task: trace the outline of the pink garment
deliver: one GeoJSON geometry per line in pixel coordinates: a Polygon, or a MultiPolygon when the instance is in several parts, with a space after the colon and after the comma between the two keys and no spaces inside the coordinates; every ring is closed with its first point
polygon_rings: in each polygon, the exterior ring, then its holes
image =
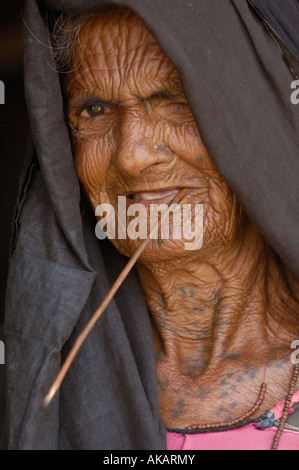
{"type": "MultiPolygon", "coordinates": [[[[172,432],[167,432],[167,449],[170,450],[271,450],[274,436],[276,432],[277,428],[272,428],[264,430],[256,429],[254,422],[236,429],[221,431],[203,433],[187,434],[180,434],[172,432]]],[[[299,432],[284,429],[279,443],[278,450],[299,450],[299,432]]],[[[276,405],[273,411],[277,420],[281,417],[284,404],[284,400],[276,405]]],[[[295,402],[299,402],[299,391],[292,396],[291,408],[295,402]]],[[[294,411],[291,409],[290,412],[294,411]]]]}

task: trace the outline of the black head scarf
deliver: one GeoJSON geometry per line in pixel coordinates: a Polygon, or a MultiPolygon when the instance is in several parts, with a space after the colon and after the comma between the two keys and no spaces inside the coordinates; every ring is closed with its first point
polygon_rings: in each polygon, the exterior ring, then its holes
{"type": "MultiPolygon", "coordinates": [[[[99,243],[94,234],[95,220],[81,199],[80,189],[74,167],[68,129],[64,119],[62,94],[43,16],[46,11],[83,12],[93,10],[107,2],[99,0],[27,0],[25,8],[25,89],[33,142],[29,149],[15,215],[15,229],[12,240],[5,318],[7,368],[7,402],[5,448],[13,449],[166,449],[165,429],[158,412],[157,381],[148,310],[136,274],[132,272],[82,347],[58,393],[48,408],[42,407],[42,401],[74,341],[98,306],[126,262],[107,240],[99,243]]],[[[291,103],[291,84],[298,75],[298,32],[299,6],[296,0],[277,1],[241,0],[123,0],[118,2],[131,8],[142,17],[147,27],[179,71],[185,92],[203,140],[215,164],[250,216],[289,269],[299,279],[299,190],[299,106],[291,103]]]]}

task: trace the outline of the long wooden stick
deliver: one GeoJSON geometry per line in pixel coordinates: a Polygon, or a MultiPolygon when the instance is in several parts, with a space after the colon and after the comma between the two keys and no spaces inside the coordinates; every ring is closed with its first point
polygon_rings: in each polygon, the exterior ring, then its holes
{"type": "Polygon", "coordinates": [[[151,233],[143,242],[128,262],[118,277],[98,308],[76,340],[57,376],[44,399],[43,403],[45,407],[49,405],[59,388],[66,374],[78,352],[93,327],[107,307],[117,291],[126,278],[133,267],[151,239],[151,235],[156,228],[161,225],[171,210],[171,205],[177,203],[181,202],[188,192],[189,188],[185,188],[180,191],[171,202],[169,206],[161,216],[161,217],[152,229],[151,233]]]}

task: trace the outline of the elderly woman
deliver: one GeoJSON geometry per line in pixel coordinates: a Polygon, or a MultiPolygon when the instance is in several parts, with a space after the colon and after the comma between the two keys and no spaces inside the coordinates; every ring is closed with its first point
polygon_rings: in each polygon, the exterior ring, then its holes
{"type": "MultiPolygon", "coordinates": [[[[299,337],[299,268],[292,226],[296,227],[293,195],[298,184],[298,111],[287,97],[294,76],[276,44],[259,20],[263,13],[244,2],[187,2],[174,12],[171,24],[162,2],[138,2],[137,14],[128,8],[93,1],[91,12],[73,8],[72,2],[52,2],[51,8],[69,10],[58,18],[47,17],[57,63],[50,62],[51,49],[46,47],[47,29],[33,0],[26,5],[27,47],[25,53],[26,90],[36,157],[30,160],[21,193],[8,282],[6,325],[8,364],[6,446],[12,449],[271,449],[273,442],[283,449],[299,449],[298,370],[291,347],[299,337]],[[127,207],[140,203],[148,215],[151,204],[169,204],[183,187],[189,190],[179,205],[203,205],[203,245],[197,249],[186,250],[181,238],[150,240],[130,274],[80,350],[53,402],[45,409],[42,400],[73,343],[126,262],[140,246],[143,240],[123,237],[99,241],[94,234],[97,206],[110,203],[119,217],[118,197],[123,197],[127,207]],[[67,123],[63,122],[58,67],[67,123]],[[279,185],[289,189],[288,195],[281,192],[279,185]],[[81,200],[75,174],[82,187],[81,200]],[[247,61],[237,61],[245,53],[247,61]]],[[[297,63],[282,40],[285,55],[297,63]]]]}

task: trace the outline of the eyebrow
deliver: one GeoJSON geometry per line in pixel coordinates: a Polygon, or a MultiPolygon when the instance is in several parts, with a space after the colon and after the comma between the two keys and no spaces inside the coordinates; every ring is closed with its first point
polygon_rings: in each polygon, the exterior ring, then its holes
{"type": "MultiPolygon", "coordinates": [[[[81,113],[86,107],[98,105],[107,107],[118,104],[117,102],[109,101],[96,96],[92,96],[88,97],[84,96],[76,96],[70,97],[69,104],[73,107],[78,108],[81,113]]],[[[177,94],[177,93],[171,91],[167,89],[162,89],[164,90],[159,90],[148,95],[144,96],[135,95],[135,98],[141,101],[151,101],[160,100],[164,99],[173,100],[177,94]]]]}

